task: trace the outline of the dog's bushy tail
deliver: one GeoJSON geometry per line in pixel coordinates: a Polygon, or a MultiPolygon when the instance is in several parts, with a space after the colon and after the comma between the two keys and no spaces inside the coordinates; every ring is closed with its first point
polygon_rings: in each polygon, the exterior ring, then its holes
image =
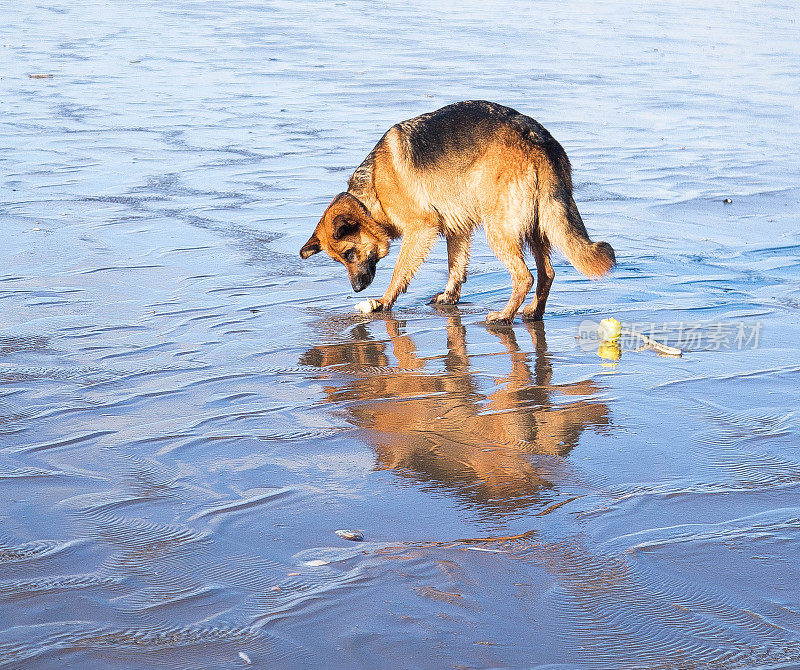
{"type": "Polygon", "coordinates": [[[599,278],[609,273],[616,263],[614,249],[606,242],[593,243],[590,239],[572,196],[567,194],[553,195],[547,194],[540,198],[538,216],[540,233],[553,245],[563,252],[566,257],[577,270],[591,278],[599,278]]]}

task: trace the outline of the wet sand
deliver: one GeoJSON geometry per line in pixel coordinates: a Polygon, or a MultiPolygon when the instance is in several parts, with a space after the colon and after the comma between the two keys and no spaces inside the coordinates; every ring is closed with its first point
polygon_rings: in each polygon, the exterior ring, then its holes
{"type": "Polygon", "coordinates": [[[701,8],[614,2],[565,9],[561,3],[372,4],[214,3],[180,0],[172,3],[15,4],[0,27],[0,169],[0,667],[51,668],[257,667],[310,668],[791,668],[800,666],[800,462],[797,408],[800,401],[800,233],[797,10],[790,3],[706,4],[701,8]],[[538,118],[572,158],[578,205],[592,235],[614,245],[620,265],[609,281],[591,283],[559,258],[545,323],[490,330],[482,319],[508,299],[509,278],[479,233],[460,307],[436,310],[426,302],[447,280],[442,243],[390,315],[353,314],[356,300],[381,294],[389,279],[393,254],[365,294],[353,295],[342,268],[319,255],[303,263],[297,254],[327,203],[390,124],[459,99],[493,99],[538,118]],[[576,341],[581,322],[608,317],[676,332],[724,324],[728,338],[692,340],[679,360],[627,349],[615,364],[576,341]],[[757,330],[757,340],[737,341],[737,323],[757,330]],[[361,530],[362,544],[338,538],[336,529],[361,530]]]}

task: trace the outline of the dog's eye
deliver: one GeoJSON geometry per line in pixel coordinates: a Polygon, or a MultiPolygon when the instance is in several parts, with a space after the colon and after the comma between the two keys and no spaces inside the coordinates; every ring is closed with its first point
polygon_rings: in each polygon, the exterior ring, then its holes
{"type": "Polygon", "coordinates": [[[344,259],[348,261],[348,262],[352,262],[355,258],[356,257],[356,253],[355,249],[348,249],[343,255],[344,259]]]}

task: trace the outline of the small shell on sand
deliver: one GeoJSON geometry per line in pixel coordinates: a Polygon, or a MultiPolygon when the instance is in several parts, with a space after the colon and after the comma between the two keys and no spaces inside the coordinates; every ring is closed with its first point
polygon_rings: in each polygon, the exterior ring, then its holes
{"type": "Polygon", "coordinates": [[[380,301],[373,299],[370,299],[359,302],[356,306],[355,310],[365,314],[377,311],[380,305],[380,301]]]}
{"type": "Polygon", "coordinates": [[[335,531],[335,534],[342,538],[342,539],[359,542],[364,540],[364,537],[362,533],[355,530],[341,529],[335,531]]]}

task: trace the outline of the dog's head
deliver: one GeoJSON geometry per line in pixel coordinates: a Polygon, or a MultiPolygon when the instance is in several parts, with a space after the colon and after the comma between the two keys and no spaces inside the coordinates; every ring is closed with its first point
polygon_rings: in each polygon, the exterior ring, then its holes
{"type": "Polygon", "coordinates": [[[305,259],[323,250],[333,259],[342,263],[347,269],[353,289],[358,293],[370,285],[374,278],[377,262],[388,254],[389,248],[388,237],[382,231],[361,201],[350,193],[345,192],[336,196],[324,213],[313,234],[300,251],[301,258],[305,259]]]}

